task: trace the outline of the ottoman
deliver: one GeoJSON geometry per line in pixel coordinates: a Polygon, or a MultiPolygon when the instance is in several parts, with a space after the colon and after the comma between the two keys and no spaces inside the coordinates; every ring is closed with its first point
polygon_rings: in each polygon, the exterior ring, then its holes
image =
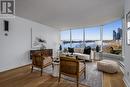
{"type": "Polygon", "coordinates": [[[98,60],[97,65],[98,70],[109,73],[114,73],[118,72],[119,67],[117,62],[110,60],[101,60],[103,61],[99,61],[98,60]]]}

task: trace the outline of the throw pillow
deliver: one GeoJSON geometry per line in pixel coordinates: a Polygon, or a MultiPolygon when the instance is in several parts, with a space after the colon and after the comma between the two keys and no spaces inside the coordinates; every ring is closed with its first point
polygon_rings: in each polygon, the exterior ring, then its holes
{"type": "Polygon", "coordinates": [[[74,52],[74,48],[72,48],[68,47],[68,51],[69,53],[73,53],[74,52]]]}
{"type": "Polygon", "coordinates": [[[87,47],[85,47],[84,50],[84,54],[86,54],[90,55],[91,53],[91,47],[89,46],[87,47]]]}

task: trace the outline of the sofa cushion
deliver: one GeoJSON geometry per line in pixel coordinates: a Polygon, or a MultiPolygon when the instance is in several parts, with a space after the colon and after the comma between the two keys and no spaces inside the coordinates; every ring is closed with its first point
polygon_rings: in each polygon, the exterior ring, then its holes
{"type": "Polygon", "coordinates": [[[83,54],[79,53],[74,53],[74,56],[77,56],[79,59],[90,60],[90,55],[83,54]]]}
{"type": "Polygon", "coordinates": [[[83,50],[85,49],[81,48],[74,48],[74,52],[77,53],[79,53],[83,54],[83,50]]]}

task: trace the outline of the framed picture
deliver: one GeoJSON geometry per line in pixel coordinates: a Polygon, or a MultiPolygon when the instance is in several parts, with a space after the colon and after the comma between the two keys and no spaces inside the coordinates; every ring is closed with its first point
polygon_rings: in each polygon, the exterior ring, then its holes
{"type": "Polygon", "coordinates": [[[43,30],[41,29],[32,29],[31,27],[31,48],[34,49],[40,49],[44,47],[45,49],[46,45],[46,41],[45,38],[44,38],[46,34],[45,33],[44,28],[43,30]]]}
{"type": "Polygon", "coordinates": [[[128,30],[127,31],[127,44],[130,45],[130,29],[128,30]]]}
{"type": "Polygon", "coordinates": [[[126,16],[126,25],[127,29],[130,29],[130,11],[129,11],[126,16]]]}

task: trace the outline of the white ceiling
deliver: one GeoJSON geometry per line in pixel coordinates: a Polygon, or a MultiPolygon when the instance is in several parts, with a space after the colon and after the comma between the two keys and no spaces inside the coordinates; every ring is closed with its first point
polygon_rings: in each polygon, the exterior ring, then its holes
{"type": "Polygon", "coordinates": [[[26,18],[30,20],[38,22],[42,24],[50,26],[55,28],[62,29],[72,27],[86,27],[90,26],[101,25],[108,22],[121,18],[123,13],[123,1],[125,0],[15,0],[16,2],[16,15],[21,17],[26,18]]]}

